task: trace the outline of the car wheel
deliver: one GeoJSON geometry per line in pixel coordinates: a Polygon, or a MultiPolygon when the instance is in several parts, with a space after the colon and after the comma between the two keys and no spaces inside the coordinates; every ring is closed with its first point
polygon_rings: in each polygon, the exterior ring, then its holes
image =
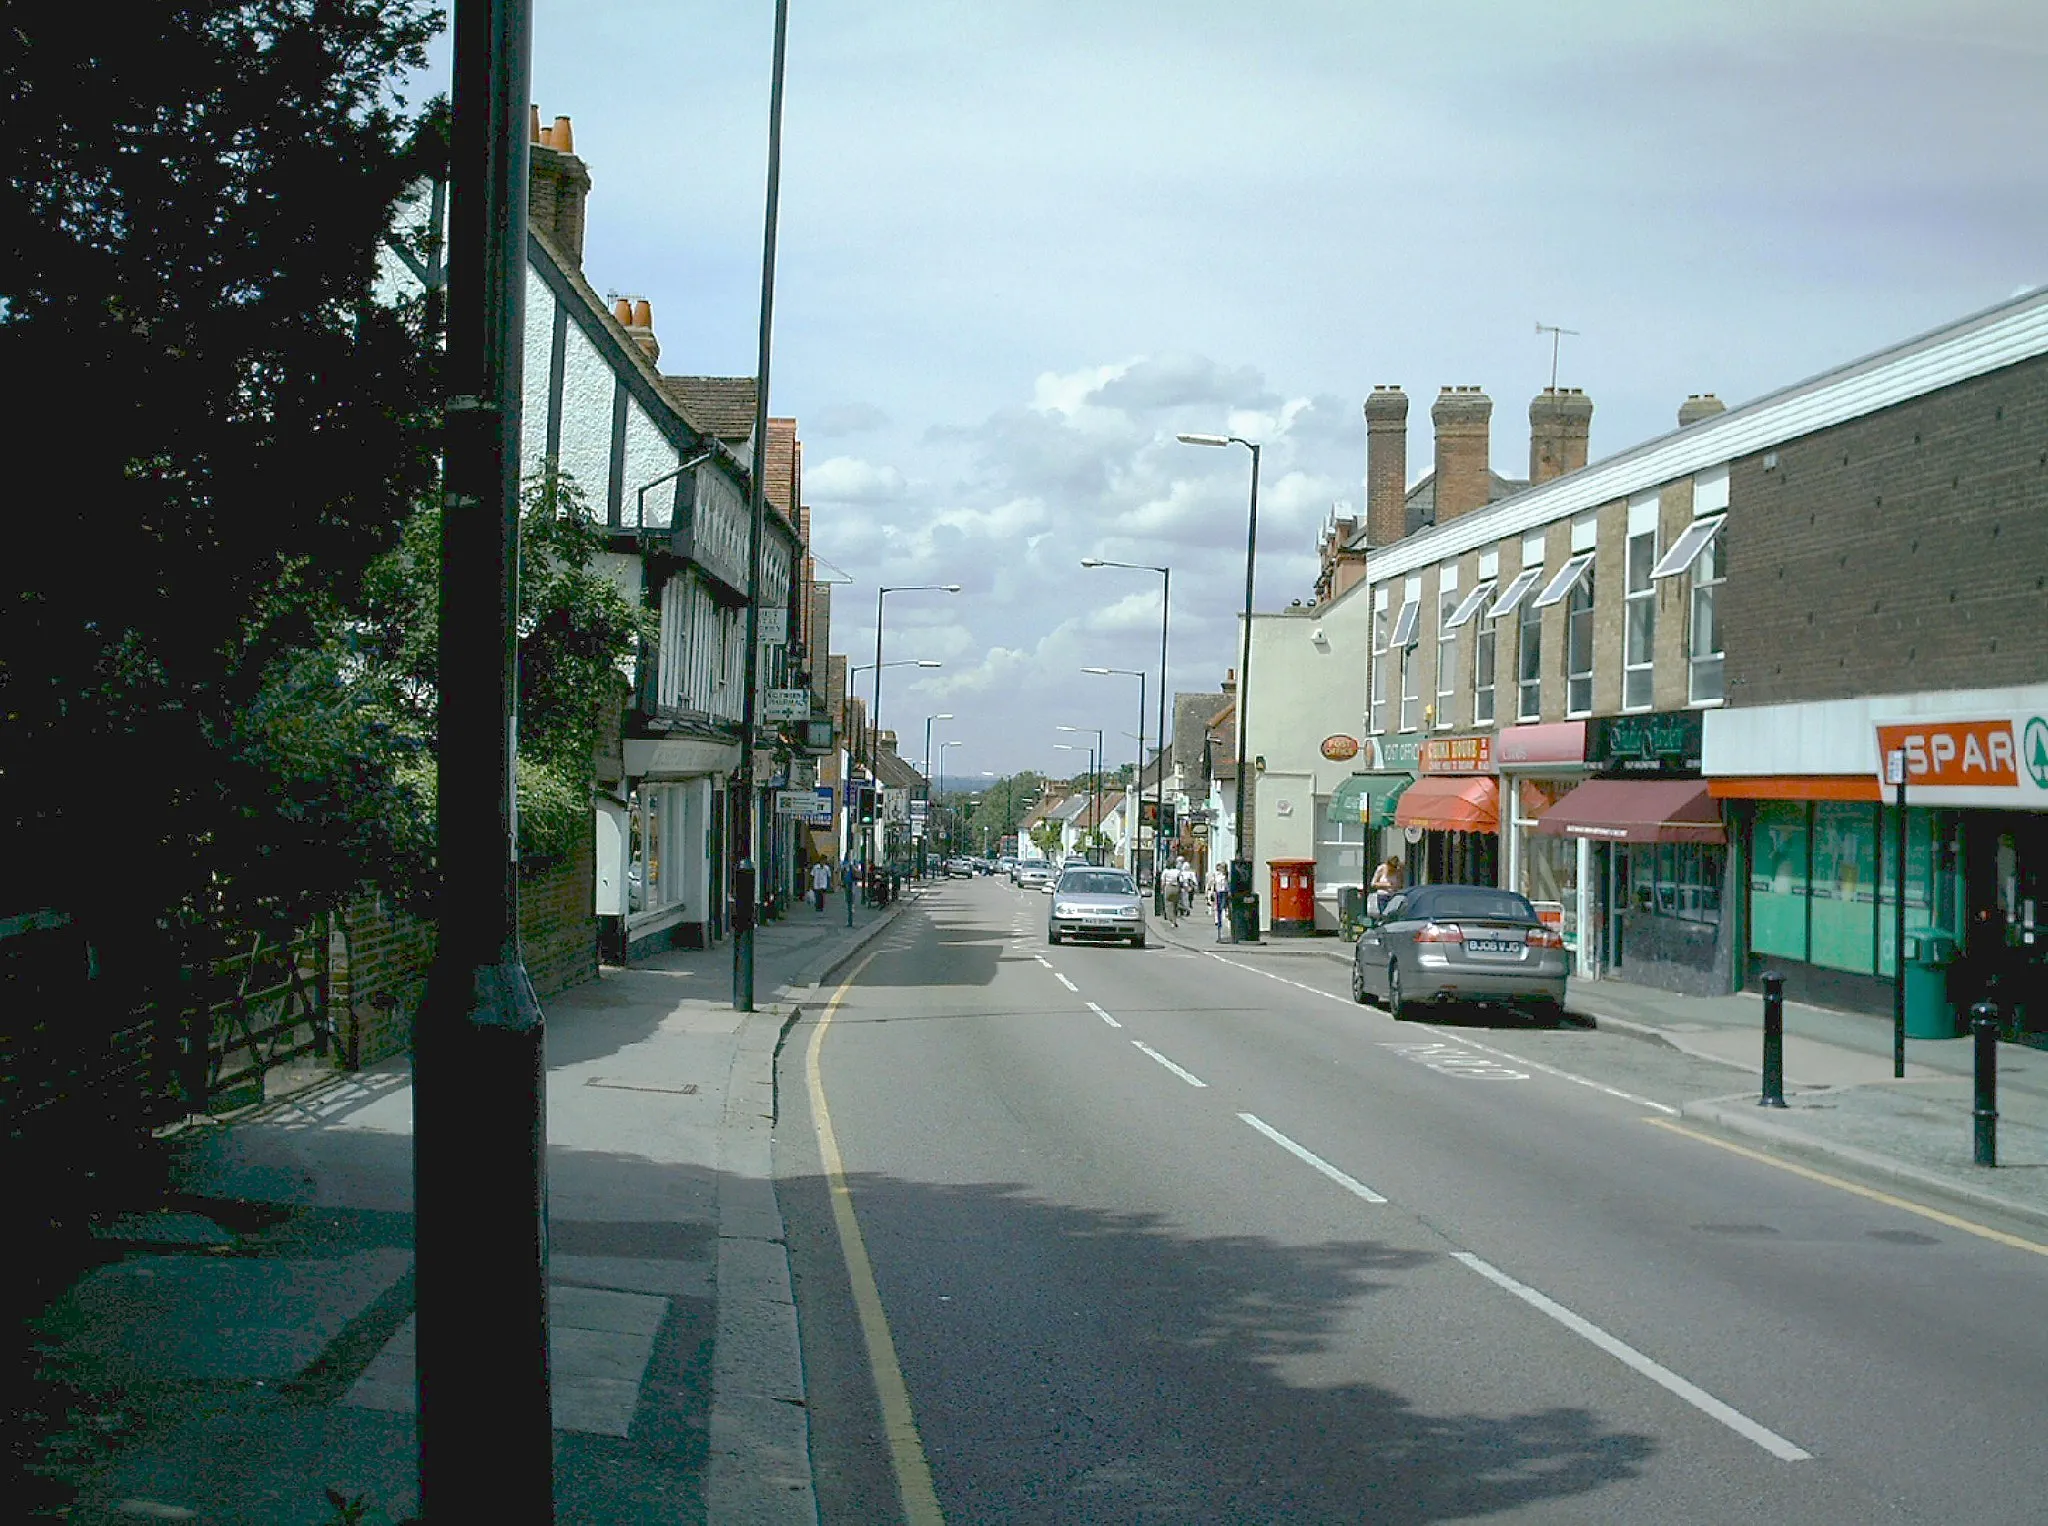
{"type": "Polygon", "coordinates": [[[1147,945],[1147,940],[1145,934],[1141,933],[1132,938],[1132,947],[1136,949],[1144,949],[1147,945]]]}
{"type": "Polygon", "coordinates": [[[1361,966],[1354,960],[1351,969],[1351,996],[1354,1003],[1362,1004],[1367,1001],[1367,992],[1361,966]]]}
{"type": "Polygon", "coordinates": [[[1386,1011],[1394,1021],[1406,1021],[1412,1013],[1403,995],[1397,963],[1390,963],[1388,970],[1386,1011]]]}
{"type": "Polygon", "coordinates": [[[1050,945],[1059,945],[1061,941],[1060,935],[1055,931],[1049,927],[1047,934],[1047,940],[1050,945]]]}

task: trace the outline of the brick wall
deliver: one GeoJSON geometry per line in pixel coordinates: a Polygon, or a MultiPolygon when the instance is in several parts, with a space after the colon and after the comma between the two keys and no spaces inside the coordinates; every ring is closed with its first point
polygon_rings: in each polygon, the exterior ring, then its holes
{"type": "MultiPolygon", "coordinates": [[[[407,1050],[434,953],[434,925],[371,896],[358,901],[336,919],[330,942],[330,1005],[341,1041],[341,1061],[367,1065],[407,1050]]],[[[597,926],[594,914],[594,840],[587,835],[571,857],[520,879],[520,913],[523,959],[537,994],[544,998],[597,975],[597,926]]]]}
{"type": "Polygon", "coordinates": [[[1885,693],[2038,683],[2048,674],[2048,649],[2042,641],[2048,584],[2048,360],[2038,358],[1776,448],[1774,466],[1761,454],[1733,464],[1727,547],[1731,578],[1720,596],[1726,635],[1728,703],[1762,705],[1885,693]]]}

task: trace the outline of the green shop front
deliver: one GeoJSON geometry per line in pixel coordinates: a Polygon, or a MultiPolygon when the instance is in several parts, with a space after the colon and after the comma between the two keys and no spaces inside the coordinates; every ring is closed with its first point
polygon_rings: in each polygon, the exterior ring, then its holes
{"type": "MultiPolygon", "coordinates": [[[[1861,713],[1827,717],[1839,731],[1834,748],[1800,747],[1812,734],[1811,717],[1785,717],[1779,747],[1786,762],[1806,761],[1808,772],[1751,772],[1711,778],[1711,791],[1728,809],[1740,855],[1742,978],[1755,989],[1767,970],[1785,974],[1789,998],[1889,1016],[1898,966],[1897,921],[1903,882],[1910,1025],[1923,1036],[1952,1032],[1972,1001],[1990,995],[2011,1027],[2036,1032],[2048,1025],[2043,989],[2048,972],[2048,931],[2041,918],[2048,895],[2048,691],[2038,707],[1943,713],[1923,696],[1857,702],[1861,713]],[[1898,792],[1883,775],[1880,736],[1897,743],[1905,768],[1904,869],[1901,877],[1898,792]],[[2031,727],[2039,757],[2025,751],[2031,727]]],[[[1743,755],[1754,769],[1770,760],[1769,719],[1762,710],[1709,717],[1709,763],[1725,720],[1729,762],[1743,755]]],[[[1838,710],[1836,705],[1768,707],[1775,711],[1838,710]]]]}
{"type": "Polygon", "coordinates": [[[1375,868],[1389,856],[1405,856],[1405,845],[1394,815],[1401,796],[1415,780],[1420,747],[1419,739],[1365,738],[1356,759],[1358,770],[1339,782],[1319,804],[1316,849],[1316,878],[1319,927],[1328,919],[1341,932],[1370,884],[1375,868]]]}

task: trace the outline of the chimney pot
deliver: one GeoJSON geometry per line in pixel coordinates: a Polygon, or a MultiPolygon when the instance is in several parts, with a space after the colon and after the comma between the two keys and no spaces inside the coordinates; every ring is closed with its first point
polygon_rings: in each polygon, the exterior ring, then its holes
{"type": "Polygon", "coordinates": [[[543,142],[538,104],[531,104],[529,110],[529,141],[534,142],[543,142]]]}
{"type": "Polygon", "coordinates": [[[554,120],[550,143],[557,151],[567,154],[574,152],[574,147],[571,120],[567,115],[558,115],[554,120]]]}
{"type": "Polygon", "coordinates": [[[586,204],[591,182],[587,167],[574,155],[570,121],[565,115],[555,118],[553,127],[541,127],[537,104],[529,108],[529,136],[533,149],[530,155],[528,216],[530,226],[542,230],[557,243],[575,267],[581,266],[586,204]]]}
{"type": "Polygon", "coordinates": [[[1385,546],[1400,540],[1406,532],[1406,458],[1408,399],[1398,384],[1378,384],[1363,404],[1367,430],[1367,498],[1365,519],[1368,546],[1385,546]]]}
{"type": "Polygon", "coordinates": [[[1726,411],[1725,405],[1714,393],[1696,393],[1689,396],[1678,412],[1678,422],[1682,428],[1726,411]]]}
{"type": "Polygon", "coordinates": [[[634,326],[644,328],[651,328],[652,324],[651,313],[651,303],[645,299],[639,299],[634,302],[632,308],[632,321],[634,326]]]}
{"type": "Polygon", "coordinates": [[[630,328],[633,323],[633,305],[630,299],[621,297],[616,300],[614,306],[614,315],[621,325],[630,328]]]}

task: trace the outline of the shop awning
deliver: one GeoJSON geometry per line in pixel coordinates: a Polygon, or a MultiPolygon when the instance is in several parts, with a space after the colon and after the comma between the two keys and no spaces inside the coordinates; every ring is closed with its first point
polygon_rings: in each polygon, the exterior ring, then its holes
{"type": "Polygon", "coordinates": [[[1551,806],[1533,828],[1534,833],[1630,843],[1723,843],[1725,839],[1719,809],[1703,779],[1651,780],[1593,779],[1579,785],[1551,806]]]}
{"type": "Polygon", "coordinates": [[[1372,796],[1372,814],[1368,824],[1373,829],[1385,829],[1396,825],[1397,805],[1417,781],[1413,776],[1405,776],[1395,780],[1385,789],[1376,789],[1372,796]]]}
{"type": "Polygon", "coordinates": [[[1328,819],[1334,822],[1362,823],[1376,830],[1394,825],[1394,805],[1414,781],[1414,776],[1405,774],[1358,774],[1341,781],[1332,792],[1327,809],[1328,819]]]}
{"type": "Polygon", "coordinates": [[[1395,824],[1404,827],[1415,826],[1426,830],[1495,833],[1499,830],[1497,781],[1491,776],[1460,776],[1441,775],[1419,778],[1401,794],[1394,816],[1395,824]]]}

